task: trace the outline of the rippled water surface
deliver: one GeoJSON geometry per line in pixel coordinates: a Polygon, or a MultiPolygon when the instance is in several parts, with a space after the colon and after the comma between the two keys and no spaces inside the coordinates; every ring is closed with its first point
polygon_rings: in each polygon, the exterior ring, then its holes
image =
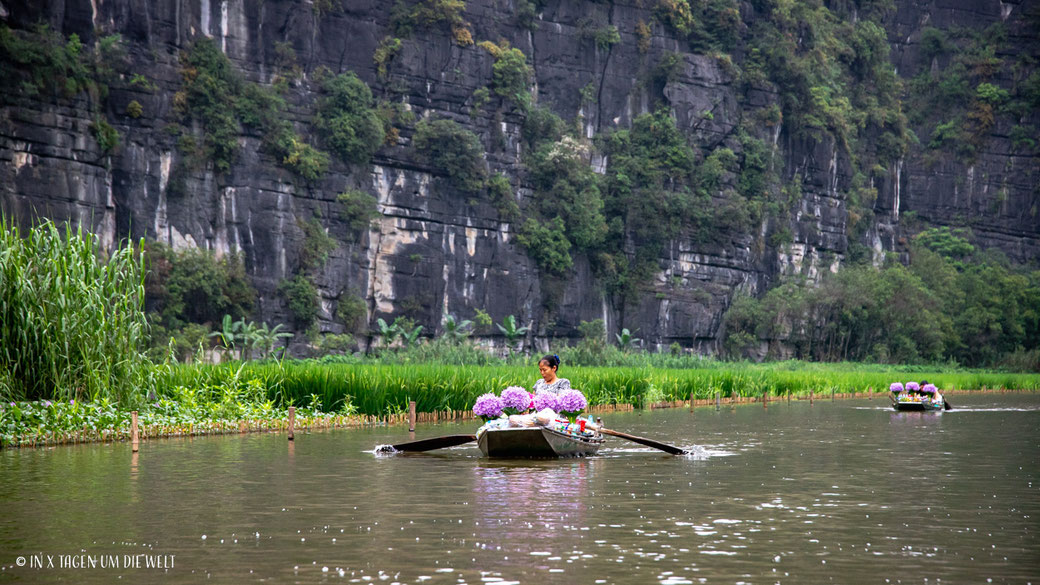
{"type": "MultiPolygon", "coordinates": [[[[487,460],[471,445],[425,454],[375,456],[373,446],[410,440],[405,427],[298,434],[294,444],[275,434],[146,441],[136,457],[125,444],[0,451],[0,582],[311,583],[909,583],[1040,583],[1040,396],[1033,394],[951,396],[957,410],[941,413],[896,413],[879,400],[840,400],[700,409],[606,415],[607,427],[692,448],[694,457],[673,457],[614,437],[597,457],[574,460],[487,460]],[[118,561],[120,568],[61,568],[59,554],[118,561]],[[125,567],[127,558],[133,556],[172,558],[172,569],[125,567]]],[[[419,426],[415,438],[473,431],[474,424],[419,426]]]]}

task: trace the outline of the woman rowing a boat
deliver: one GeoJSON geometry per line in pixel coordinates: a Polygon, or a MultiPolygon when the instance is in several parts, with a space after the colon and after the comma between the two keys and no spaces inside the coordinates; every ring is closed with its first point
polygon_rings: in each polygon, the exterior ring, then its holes
{"type": "Polygon", "coordinates": [[[540,392],[549,392],[554,394],[558,394],[565,390],[572,389],[568,379],[558,377],[557,372],[560,364],[560,360],[558,356],[554,354],[545,356],[539,360],[538,365],[541,377],[533,386],[533,392],[536,394],[540,392]]]}

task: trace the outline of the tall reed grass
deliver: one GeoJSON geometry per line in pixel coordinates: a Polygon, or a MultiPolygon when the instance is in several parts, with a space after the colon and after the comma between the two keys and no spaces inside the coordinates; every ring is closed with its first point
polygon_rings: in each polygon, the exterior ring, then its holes
{"type": "Polygon", "coordinates": [[[147,324],[143,310],[143,249],[130,245],[119,248],[106,259],[96,236],[65,225],[63,232],[49,220],[23,234],[5,218],[0,217],[0,398],[7,400],[67,399],[94,400],[106,398],[125,404],[150,385],[154,369],[144,354],[147,324]]]}

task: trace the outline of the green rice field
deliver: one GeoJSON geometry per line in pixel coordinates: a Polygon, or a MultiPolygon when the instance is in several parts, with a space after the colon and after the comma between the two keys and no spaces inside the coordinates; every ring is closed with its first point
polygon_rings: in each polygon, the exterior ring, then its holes
{"type": "MultiPolygon", "coordinates": [[[[916,370],[911,373],[855,364],[808,364],[800,362],[782,362],[767,364],[738,364],[723,362],[705,362],[712,367],[682,369],[601,367],[574,367],[561,370],[561,376],[569,379],[574,387],[584,392],[592,405],[630,404],[639,408],[655,402],[713,398],[717,393],[723,398],[820,394],[882,392],[893,382],[928,381],[943,390],[975,390],[979,389],[1040,390],[1040,375],[976,371],[932,372],[916,370]]],[[[406,412],[409,401],[415,401],[419,413],[470,409],[476,397],[486,392],[499,392],[511,384],[530,388],[539,376],[534,365],[459,366],[441,365],[320,364],[311,362],[274,362],[261,364],[198,366],[178,366],[171,370],[166,381],[169,388],[215,386],[232,377],[260,381],[271,398],[283,404],[312,404],[316,396],[326,411],[340,410],[347,403],[359,413],[373,416],[406,412]]]]}

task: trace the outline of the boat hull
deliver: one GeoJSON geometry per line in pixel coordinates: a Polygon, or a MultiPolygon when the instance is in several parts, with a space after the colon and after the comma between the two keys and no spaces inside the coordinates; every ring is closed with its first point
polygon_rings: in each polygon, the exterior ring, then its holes
{"type": "Polygon", "coordinates": [[[525,427],[521,428],[490,429],[481,433],[478,439],[478,446],[483,454],[488,457],[535,458],[579,457],[593,455],[603,446],[604,438],[598,434],[590,437],[580,436],[560,432],[544,427],[525,427]]]}
{"type": "Polygon", "coordinates": [[[906,412],[937,411],[941,411],[943,408],[941,404],[937,404],[917,402],[898,402],[893,405],[896,411],[906,412]]]}

